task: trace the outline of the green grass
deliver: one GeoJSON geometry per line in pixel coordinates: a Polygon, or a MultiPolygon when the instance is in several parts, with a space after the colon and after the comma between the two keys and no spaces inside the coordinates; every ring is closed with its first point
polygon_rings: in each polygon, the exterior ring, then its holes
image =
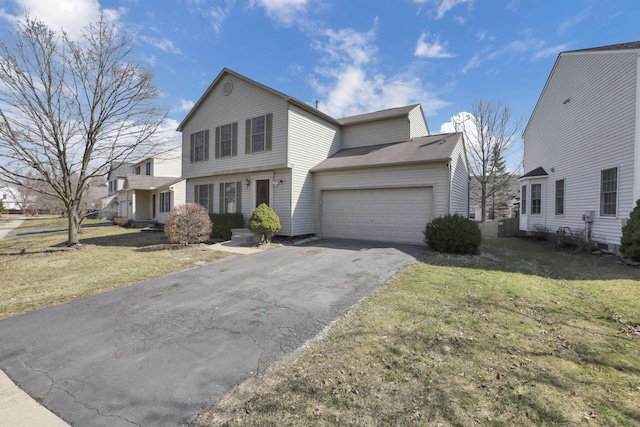
{"type": "Polygon", "coordinates": [[[640,270],[620,264],[614,256],[597,256],[559,251],[548,246],[520,239],[487,239],[479,256],[451,256],[429,253],[333,325],[326,338],[312,343],[290,360],[274,368],[263,377],[246,382],[200,418],[197,425],[268,425],[325,426],[337,425],[520,426],[619,426],[640,425],[640,335],[632,334],[640,324],[640,270]]]}
{"type": "MultiPolygon", "coordinates": [[[[188,247],[169,245],[163,233],[151,232],[142,232],[138,229],[127,229],[116,226],[86,227],[96,221],[85,220],[79,248],[66,248],[67,231],[28,235],[0,240],[0,319],[125,286],[147,279],[171,273],[218,260],[228,256],[200,245],[192,245],[188,247]]],[[[59,227],[62,219],[43,218],[27,220],[12,233],[39,229],[59,227]]]]}

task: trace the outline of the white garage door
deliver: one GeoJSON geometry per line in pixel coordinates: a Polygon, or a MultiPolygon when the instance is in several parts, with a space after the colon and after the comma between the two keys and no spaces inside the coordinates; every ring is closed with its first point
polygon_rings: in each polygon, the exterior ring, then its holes
{"type": "Polygon", "coordinates": [[[322,192],[322,236],[327,237],[394,242],[423,243],[423,231],[427,222],[433,217],[433,192],[431,187],[415,188],[376,189],[368,190],[361,189],[355,190],[327,190],[322,192]]]}

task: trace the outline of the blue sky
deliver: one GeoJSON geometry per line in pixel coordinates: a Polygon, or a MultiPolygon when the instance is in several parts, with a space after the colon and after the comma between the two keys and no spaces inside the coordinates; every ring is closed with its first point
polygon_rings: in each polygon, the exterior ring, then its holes
{"type": "MultiPolygon", "coordinates": [[[[167,126],[175,128],[221,70],[226,67],[312,105],[318,100],[320,109],[336,118],[413,103],[421,103],[432,133],[437,133],[453,115],[469,110],[473,101],[494,99],[508,105],[516,116],[528,119],[559,52],[569,50],[640,40],[640,2],[634,0],[196,0],[0,0],[0,37],[4,37],[25,9],[53,27],[76,33],[102,11],[122,28],[134,36],[136,53],[141,62],[153,70],[162,96],[158,101],[170,111],[167,126]]],[[[511,157],[520,157],[520,149],[516,147],[511,157]]]]}

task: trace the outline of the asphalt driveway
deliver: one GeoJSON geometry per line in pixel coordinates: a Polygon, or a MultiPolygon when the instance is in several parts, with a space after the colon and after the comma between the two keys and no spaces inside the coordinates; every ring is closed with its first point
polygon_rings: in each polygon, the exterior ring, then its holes
{"type": "Polygon", "coordinates": [[[424,251],[424,247],[405,245],[381,245],[370,242],[320,240],[297,246],[287,246],[250,255],[236,257],[206,266],[148,281],[137,285],[0,321],[0,366],[22,389],[73,426],[174,426],[192,417],[204,406],[221,398],[235,386],[253,375],[260,374],[272,363],[282,358],[319,333],[327,324],[392,277],[424,251]]]}

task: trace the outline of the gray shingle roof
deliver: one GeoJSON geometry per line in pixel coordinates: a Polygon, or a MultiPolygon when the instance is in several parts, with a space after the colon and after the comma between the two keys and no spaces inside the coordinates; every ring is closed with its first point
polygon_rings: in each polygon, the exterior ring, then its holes
{"type": "Polygon", "coordinates": [[[330,170],[359,168],[381,166],[386,166],[415,163],[425,163],[449,160],[458,142],[462,137],[462,133],[448,133],[417,138],[405,142],[368,146],[341,150],[312,168],[311,172],[316,172],[330,170]]]}
{"type": "Polygon", "coordinates": [[[137,190],[148,190],[168,187],[174,184],[183,180],[183,178],[169,177],[159,177],[155,176],[143,175],[128,174],[126,177],[128,184],[127,188],[137,190]]]}
{"type": "Polygon", "coordinates": [[[415,104],[406,106],[388,109],[374,112],[357,115],[338,119],[339,122],[344,125],[348,125],[365,122],[377,120],[394,118],[403,116],[407,116],[410,111],[420,105],[418,104],[415,104]]]}
{"type": "Polygon", "coordinates": [[[520,177],[520,179],[524,178],[535,177],[544,176],[548,176],[548,174],[542,167],[538,167],[520,177]]]}

